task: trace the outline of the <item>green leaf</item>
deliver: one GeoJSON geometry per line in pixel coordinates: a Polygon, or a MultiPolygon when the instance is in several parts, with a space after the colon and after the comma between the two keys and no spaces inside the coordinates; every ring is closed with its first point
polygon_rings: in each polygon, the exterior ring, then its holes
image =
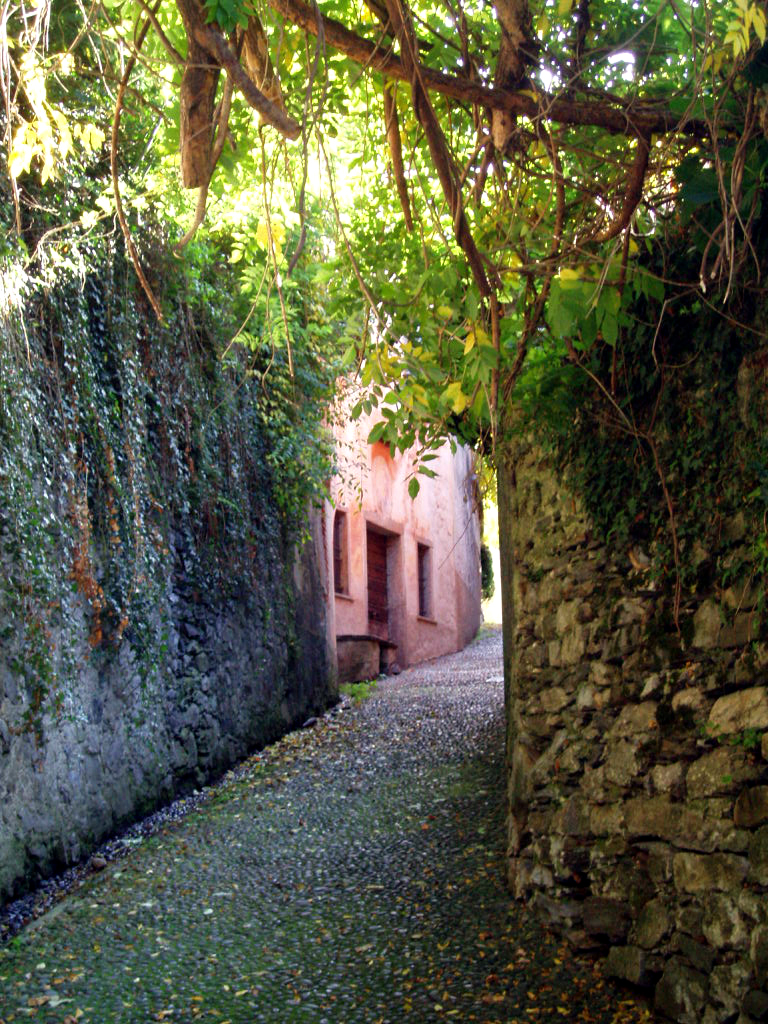
{"type": "Polygon", "coordinates": [[[618,320],[616,316],[606,314],[602,320],[601,331],[604,341],[612,347],[616,344],[618,337],[618,320]]]}
{"type": "Polygon", "coordinates": [[[351,366],[356,361],[357,355],[357,349],[354,343],[347,347],[342,357],[342,366],[345,367],[351,366]]]}
{"type": "Polygon", "coordinates": [[[420,482],[416,477],[412,477],[409,482],[408,487],[408,493],[411,499],[415,499],[419,492],[420,488],[420,482]]]}

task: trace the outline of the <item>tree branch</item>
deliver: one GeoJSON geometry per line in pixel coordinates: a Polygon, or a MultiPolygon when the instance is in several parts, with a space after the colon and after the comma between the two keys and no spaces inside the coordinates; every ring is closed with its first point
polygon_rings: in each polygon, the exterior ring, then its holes
{"type": "MultiPolygon", "coordinates": [[[[142,287],[158,320],[162,323],[164,319],[162,310],[142,269],[138,254],[124,211],[120,192],[117,160],[119,132],[124,96],[139,51],[146,37],[151,21],[147,17],[136,38],[134,51],[128,61],[118,88],[112,125],[110,152],[110,162],[113,190],[117,215],[129,254],[142,287]]],[[[161,0],[157,0],[152,13],[156,13],[160,6],[161,0]]]]}
{"type": "Polygon", "coordinates": [[[613,239],[627,227],[642,197],[642,192],[649,160],[650,148],[650,141],[648,137],[640,136],[637,141],[638,146],[634,161],[628,178],[622,210],[610,226],[603,232],[593,237],[592,241],[602,243],[613,239]]]}
{"type": "Polygon", "coordinates": [[[386,0],[388,14],[400,44],[403,64],[409,72],[414,113],[424,129],[432,160],[451,213],[456,238],[466,257],[481,295],[487,297],[492,294],[492,289],[464,212],[461,190],[455,178],[448,147],[421,77],[421,71],[412,23],[401,0],[386,0]]]}
{"type": "Polygon", "coordinates": [[[164,32],[154,11],[145,0],[137,0],[140,6],[150,21],[158,37],[174,63],[181,65],[185,63],[182,56],[173,45],[164,32]]]}
{"type": "Polygon", "coordinates": [[[413,229],[413,224],[410,201],[404,169],[402,153],[402,147],[396,101],[394,94],[395,83],[385,80],[383,92],[386,131],[392,160],[393,170],[406,228],[410,233],[413,229]]]}
{"type": "MultiPolygon", "coordinates": [[[[509,89],[493,89],[465,78],[442,73],[421,65],[420,78],[427,89],[463,102],[480,105],[489,110],[504,110],[536,119],[544,115],[550,120],[564,124],[597,126],[612,134],[635,136],[667,133],[678,130],[692,137],[710,137],[709,129],[705,121],[692,119],[682,124],[678,116],[669,111],[649,105],[637,104],[619,108],[606,99],[573,99],[554,97],[540,91],[536,100],[532,95],[509,89]]],[[[382,49],[377,43],[360,36],[335,19],[322,17],[327,43],[363,66],[368,66],[396,80],[411,81],[401,57],[382,49]]],[[[313,34],[318,34],[318,20],[313,9],[302,0],[268,0],[272,9],[292,23],[313,34]]]]}
{"type": "Polygon", "coordinates": [[[231,78],[246,100],[261,116],[264,121],[274,127],[288,138],[294,140],[299,137],[301,130],[299,124],[275,103],[266,96],[249,78],[235,55],[221,34],[209,25],[196,24],[193,29],[196,42],[213,57],[231,78]]]}

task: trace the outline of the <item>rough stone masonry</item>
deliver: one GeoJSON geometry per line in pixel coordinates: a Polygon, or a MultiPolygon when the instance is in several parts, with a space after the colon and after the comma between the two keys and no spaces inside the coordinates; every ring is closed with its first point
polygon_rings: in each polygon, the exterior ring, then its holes
{"type": "Polygon", "coordinates": [[[255,583],[244,581],[231,596],[203,591],[184,569],[187,542],[181,532],[172,531],[173,565],[155,626],[165,632],[164,653],[149,675],[142,668],[136,646],[126,637],[117,649],[89,650],[87,610],[67,625],[70,643],[78,643],[81,665],[68,687],[60,715],[46,714],[40,735],[23,725],[30,698],[0,649],[0,902],[30,888],[37,880],[81,859],[104,837],[182,792],[207,782],[241,757],[320,711],[336,698],[325,626],[320,524],[315,522],[313,539],[292,567],[296,551],[273,542],[266,565],[255,583]]]}
{"type": "MultiPolygon", "coordinates": [[[[504,470],[511,506],[502,524],[515,555],[510,566],[514,613],[507,623],[508,805],[509,880],[514,895],[535,905],[581,949],[604,949],[610,974],[652,991],[656,1013],[684,1024],[768,1020],[768,646],[753,640],[755,599],[747,582],[715,597],[691,602],[682,612],[692,618],[693,638],[680,659],[678,638],[652,632],[659,595],[643,568],[636,569],[625,551],[612,550],[590,538],[590,525],[577,503],[561,486],[540,450],[521,440],[504,470]]],[[[724,525],[722,544],[735,551],[745,542],[744,522],[738,515],[724,525]]]]}

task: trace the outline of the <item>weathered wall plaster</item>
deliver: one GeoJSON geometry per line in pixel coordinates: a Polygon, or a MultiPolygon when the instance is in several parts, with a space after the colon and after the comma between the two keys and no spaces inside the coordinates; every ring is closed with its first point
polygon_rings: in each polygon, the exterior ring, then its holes
{"type": "Polygon", "coordinates": [[[388,535],[390,638],[398,647],[394,657],[402,667],[463,648],[472,638],[480,625],[479,520],[473,454],[460,445],[454,453],[446,442],[427,465],[437,474],[435,478],[419,475],[420,491],[414,500],[408,494],[408,481],[416,466],[412,452],[391,456],[388,446],[380,443],[368,445],[366,438],[379,416],[374,412],[355,421],[346,420],[336,431],[340,471],[330,487],[335,507],[328,512],[328,552],[332,562],[333,541],[332,528],[334,508],[347,512],[347,592],[336,593],[334,603],[334,629],[336,636],[369,634],[368,612],[366,530],[370,526],[388,535]],[[431,613],[419,616],[417,544],[430,547],[431,613]]]}

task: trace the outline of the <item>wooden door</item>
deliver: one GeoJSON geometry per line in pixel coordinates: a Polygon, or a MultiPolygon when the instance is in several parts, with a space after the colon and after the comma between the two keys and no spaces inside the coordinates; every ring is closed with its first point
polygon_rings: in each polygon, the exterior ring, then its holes
{"type": "Polygon", "coordinates": [[[368,528],[366,532],[368,588],[368,625],[369,633],[382,639],[389,639],[388,581],[387,574],[387,539],[385,535],[368,528]]]}

